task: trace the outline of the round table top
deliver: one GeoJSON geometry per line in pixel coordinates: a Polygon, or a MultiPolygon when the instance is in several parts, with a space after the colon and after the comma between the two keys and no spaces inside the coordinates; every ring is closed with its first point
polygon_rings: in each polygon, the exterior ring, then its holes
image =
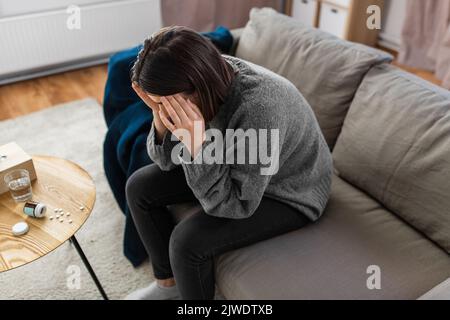
{"type": "Polygon", "coordinates": [[[33,201],[44,203],[47,207],[46,217],[40,219],[32,218],[23,213],[24,203],[15,203],[9,192],[0,195],[0,272],[12,269],[33,261],[51,252],[75,234],[88,218],[94,206],[96,194],[95,184],[89,174],[79,166],[70,161],[53,157],[43,156],[34,156],[33,161],[38,179],[32,182],[33,201]],[[29,226],[29,230],[27,234],[17,237],[12,234],[12,226],[21,221],[26,221],[29,226]],[[64,214],[56,213],[55,209],[62,209],[64,214]],[[60,218],[55,218],[57,214],[60,214],[60,218]]]}

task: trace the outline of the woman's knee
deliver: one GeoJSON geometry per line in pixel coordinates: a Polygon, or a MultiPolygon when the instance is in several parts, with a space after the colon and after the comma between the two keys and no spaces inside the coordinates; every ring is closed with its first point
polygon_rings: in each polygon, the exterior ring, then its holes
{"type": "Polygon", "coordinates": [[[204,240],[205,238],[204,233],[209,231],[207,230],[203,230],[196,221],[196,219],[189,218],[179,223],[174,229],[171,236],[169,245],[170,261],[176,263],[176,261],[189,259],[197,262],[208,258],[208,244],[206,244],[204,240]]]}
{"type": "Polygon", "coordinates": [[[152,181],[152,176],[158,173],[151,167],[155,166],[152,165],[142,168],[133,173],[127,180],[125,189],[127,201],[129,205],[131,205],[143,199],[150,200],[154,193],[153,190],[154,188],[156,192],[156,187],[152,181]]]}

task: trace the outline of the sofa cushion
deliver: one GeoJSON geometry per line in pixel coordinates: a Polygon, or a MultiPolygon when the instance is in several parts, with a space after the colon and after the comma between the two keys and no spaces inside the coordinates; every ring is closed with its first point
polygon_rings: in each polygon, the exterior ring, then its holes
{"type": "Polygon", "coordinates": [[[391,60],[391,56],[385,53],[365,46],[344,41],[324,32],[304,26],[296,20],[278,13],[272,9],[252,9],[250,16],[250,20],[242,33],[236,53],[238,57],[263,66],[289,79],[301,92],[314,110],[327,142],[332,149],[339,134],[349,106],[362,79],[372,65],[391,60]]]}
{"type": "Polygon", "coordinates": [[[376,201],[336,176],[333,180],[331,199],[324,215],[318,222],[297,231],[222,255],[216,262],[216,279],[220,290],[227,299],[416,299],[450,276],[450,257],[442,250],[394,215],[387,211],[376,201]],[[370,274],[366,274],[368,266],[377,265],[381,270],[381,290],[368,290],[366,284],[370,274]]]}
{"type": "Polygon", "coordinates": [[[442,89],[392,66],[384,65],[375,67],[368,73],[356,95],[344,124],[342,133],[336,146],[334,154],[335,166],[344,179],[367,192],[400,217],[432,239],[450,254],[450,92],[442,89]]]}

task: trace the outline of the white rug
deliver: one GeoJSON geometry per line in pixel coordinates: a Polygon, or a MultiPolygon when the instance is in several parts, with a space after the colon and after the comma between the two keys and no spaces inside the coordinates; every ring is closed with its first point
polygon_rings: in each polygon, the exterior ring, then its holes
{"type": "MultiPolygon", "coordinates": [[[[58,106],[11,120],[0,122],[0,145],[15,141],[31,155],[51,155],[74,161],[88,171],[95,181],[97,190],[97,200],[92,215],[77,234],[78,240],[110,299],[121,299],[130,291],[148,284],[153,278],[149,263],[138,269],[134,269],[124,257],[122,251],[124,217],[114,199],[103,170],[102,147],[106,129],[101,108],[95,100],[88,99],[58,106]]],[[[24,266],[0,274],[0,299],[101,299],[96,287],[72,245],[68,242],[46,256],[24,266]],[[67,268],[72,265],[79,266],[81,270],[81,285],[79,289],[69,289],[66,283],[70,280],[67,268]]]]}

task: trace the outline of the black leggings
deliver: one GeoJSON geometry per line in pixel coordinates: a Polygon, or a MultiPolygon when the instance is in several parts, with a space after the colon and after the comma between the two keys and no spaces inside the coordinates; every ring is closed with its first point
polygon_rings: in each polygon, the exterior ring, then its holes
{"type": "Polygon", "coordinates": [[[174,277],[182,298],[187,300],[202,299],[213,299],[215,291],[214,266],[214,257],[229,251],[253,244],[303,227],[309,222],[308,218],[293,208],[280,202],[264,197],[255,213],[250,218],[239,220],[220,218],[210,216],[205,213],[194,215],[175,225],[173,218],[166,208],[167,205],[197,201],[186,182],[183,170],[179,167],[169,172],[161,171],[157,165],[150,165],[139,170],[129,178],[126,189],[127,199],[136,227],[152,262],[155,278],[160,279],[166,279],[174,277]]]}

